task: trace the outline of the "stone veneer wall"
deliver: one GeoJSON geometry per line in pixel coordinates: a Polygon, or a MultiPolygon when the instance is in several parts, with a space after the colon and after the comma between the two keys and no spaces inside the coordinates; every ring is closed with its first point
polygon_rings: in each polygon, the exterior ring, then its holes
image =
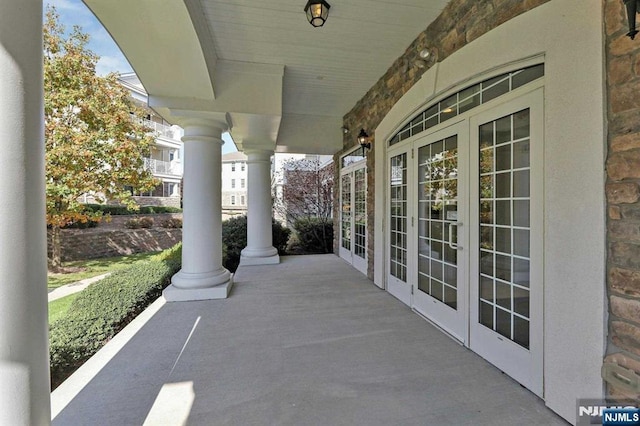
{"type": "MultiPolygon", "coordinates": [[[[375,129],[397,101],[419,80],[428,67],[421,69],[411,65],[419,58],[419,49],[428,48],[434,53],[437,61],[441,61],[465,45],[499,25],[525,12],[545,3],[550,0],[452,0],[437,19],[411,43],[400,57],[396,59],[389,69],[343,119],[344,126],[351,131],[344,135],[342,151],[336,154],[334,158],[335,164],[340,165],[340,155],[352,150],[357,146],[356,136],[362,127],[372,136],[375,129]]],[[[367,220],[369,224],[374,224],[374,166],[375,150],[386,148],[378,145],[386,142],[372,140],[372,147],[367,156],[367,220]]],[[[373,279],[374,226],[367,226],[368,278],[373,279]]],[[[334,205],[334,252],[339,253],[340,205],[338,201],[334,205]]],[[[340,167],[336,167],[334,191],[334,200],[340,200],[340,167]]]]}
{"type": "MultiPolygon", "coordinates": [[[[640,137],[640,36],[633,41],[624,35],[627,31],[626,14],[622,0],[603,0],[605,16],[605,45],[607,72],[608,114],[608,148],[606,194],[608,206],[607,241],[607,258],[609,309],[609,345],[605,362],[613,362],[640,373],[640,137]]],[[[618,387],[608,384],[607,393],[612,396],[621,396],[640,399],[640,394],[626,392],[618,387]]]]}

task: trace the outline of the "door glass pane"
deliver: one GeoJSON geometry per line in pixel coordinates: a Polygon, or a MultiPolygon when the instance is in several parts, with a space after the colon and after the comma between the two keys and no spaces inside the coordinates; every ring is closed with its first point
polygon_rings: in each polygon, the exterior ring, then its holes
{"type": "Polygon", "coordinates": [[[351,195],[351,174],[342,176],[341,184],[341,246],[347,250],[351,250],[351,208],[352,204],[351,195]]]}
{"type": "Polygon", "coordinates": [[[529,345],[529,288],[530,264],[529,260],[530,246],[530,155],[529,151],[530,137],[529,109],[480,125],[479,130],[480,143],[479,148],[480,239],[479,316],[478,321],[485,326],[528,349],[529,345]]]}
{"type": "Polygon", "coordinates": [[[407,238],[407,154],[405,153],[391,158],[390,171],[390,262],[390,274],[402,281],[406,282],[407,270],[406,264],[407,238]]]}
{"type": "Polygon", "coordinates": [[[418,261],[419,290],[446,304],[453,309],[457,309],[457,252],[455,248],[457,241],[456,227],[458,206],[458,162],[457,135],[419,148],[418,153],[418,188],[419,193],[418,236],[418,261]]]}
{"type": "Polygon", "coordinates": [[[365,178],[366,174],[364,168],[355,171],[354,174],[354,206],[354,235],[355,239],[354,244],[354,254],[364,259],[365,258],[366,242],[366,187],[365,178]]]}

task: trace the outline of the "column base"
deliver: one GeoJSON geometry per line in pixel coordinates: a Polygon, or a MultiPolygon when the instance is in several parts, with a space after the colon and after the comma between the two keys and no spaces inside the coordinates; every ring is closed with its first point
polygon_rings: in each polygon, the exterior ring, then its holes
{"type": "Polygon", "coordinates": [[[193,274],[180,271],[172,277],[172,284],[163,290],[163,296],[167,302],[182,301],[191,301],[217,299],[222,299],[227,298],[233,285],[233,277],[226,269],[222,268],[222,273],[193,274]]]}
{"type": "Polygon", "coordinates": [[[240,265],[243,266],[261,265],[274,264],[280,264],[280,259],[277,250],[273,247],[262,249],[252,249],[248,248],[243,249],[241,253],[240,265]]]}
{"type": "Polygon", "coordinates": [[[267,265],[268,264],[279,264],[280,260],[279,255],[275,254],[277,255],[266,257],[246,257],[241,255],[240,264],[242,266],[267,265]]]}

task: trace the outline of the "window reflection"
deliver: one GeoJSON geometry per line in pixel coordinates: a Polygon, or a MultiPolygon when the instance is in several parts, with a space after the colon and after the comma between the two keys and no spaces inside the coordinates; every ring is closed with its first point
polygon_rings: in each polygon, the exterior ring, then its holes
{"type": "MultiPolygon", "coordinates": [[[[494,99],[521,86],[544,76],[544,64],[534,66],[500,75],[468,87],[431,106],[415,116],[389,140],[389,146],[393,145],[416,135],[449,119],[494,99]]],[[[521,138],[521,134],[529,133],[528,125],[529,119],[527,110],[514,117],[515,123],[513,130],[515,139],[521,138]]],[[[486,141],[481,137],[481,148],[486,141]]],[[[510,136],[503,140],[510,140],[510,136]]]]}

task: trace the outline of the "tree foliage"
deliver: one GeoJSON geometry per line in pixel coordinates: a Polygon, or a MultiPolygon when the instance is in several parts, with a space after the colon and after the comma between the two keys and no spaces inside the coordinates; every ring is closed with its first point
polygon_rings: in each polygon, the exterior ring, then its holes
{"type": "Polygon", "coordinates": [[[96,75],[96,67],[99,57],[88,49],[89,36],[76,26],[68,34],[59,22],[59,16],[51,6],[47,9],[44,27],[44,89],[45,119],[47,221],[53,232],[53,253],[51,261],[54,268],[60,266],[59,234],[60,228],[72,222],[100,221],[103,212],[86,209],[78,200],[83,194],[90,193],[104,201],[114,200],[135,209],[131,194],[124,186],[128,186],[140,191],[149,191],[157,184],[151,173],[144,169],[143,156],[148,155],[153,138],[150,130],[142,125],[143,111],[132,103],[128,91],[118,84],[116,73],[104,77],[96,75]]]}
{"type": "Polygon", "coordinates": [[[284,163],[281,176],[282,186],[282,191],[274,201],[274,208],[279,215],[286,218],[288,223],[293,223],[302,219],[316,218],[323,223],[328,223],[332,221],[334,174],[334,167],[333,163],[325,165],[316,159],[303,159],[299,160],[290,160],[284,163]]]}

